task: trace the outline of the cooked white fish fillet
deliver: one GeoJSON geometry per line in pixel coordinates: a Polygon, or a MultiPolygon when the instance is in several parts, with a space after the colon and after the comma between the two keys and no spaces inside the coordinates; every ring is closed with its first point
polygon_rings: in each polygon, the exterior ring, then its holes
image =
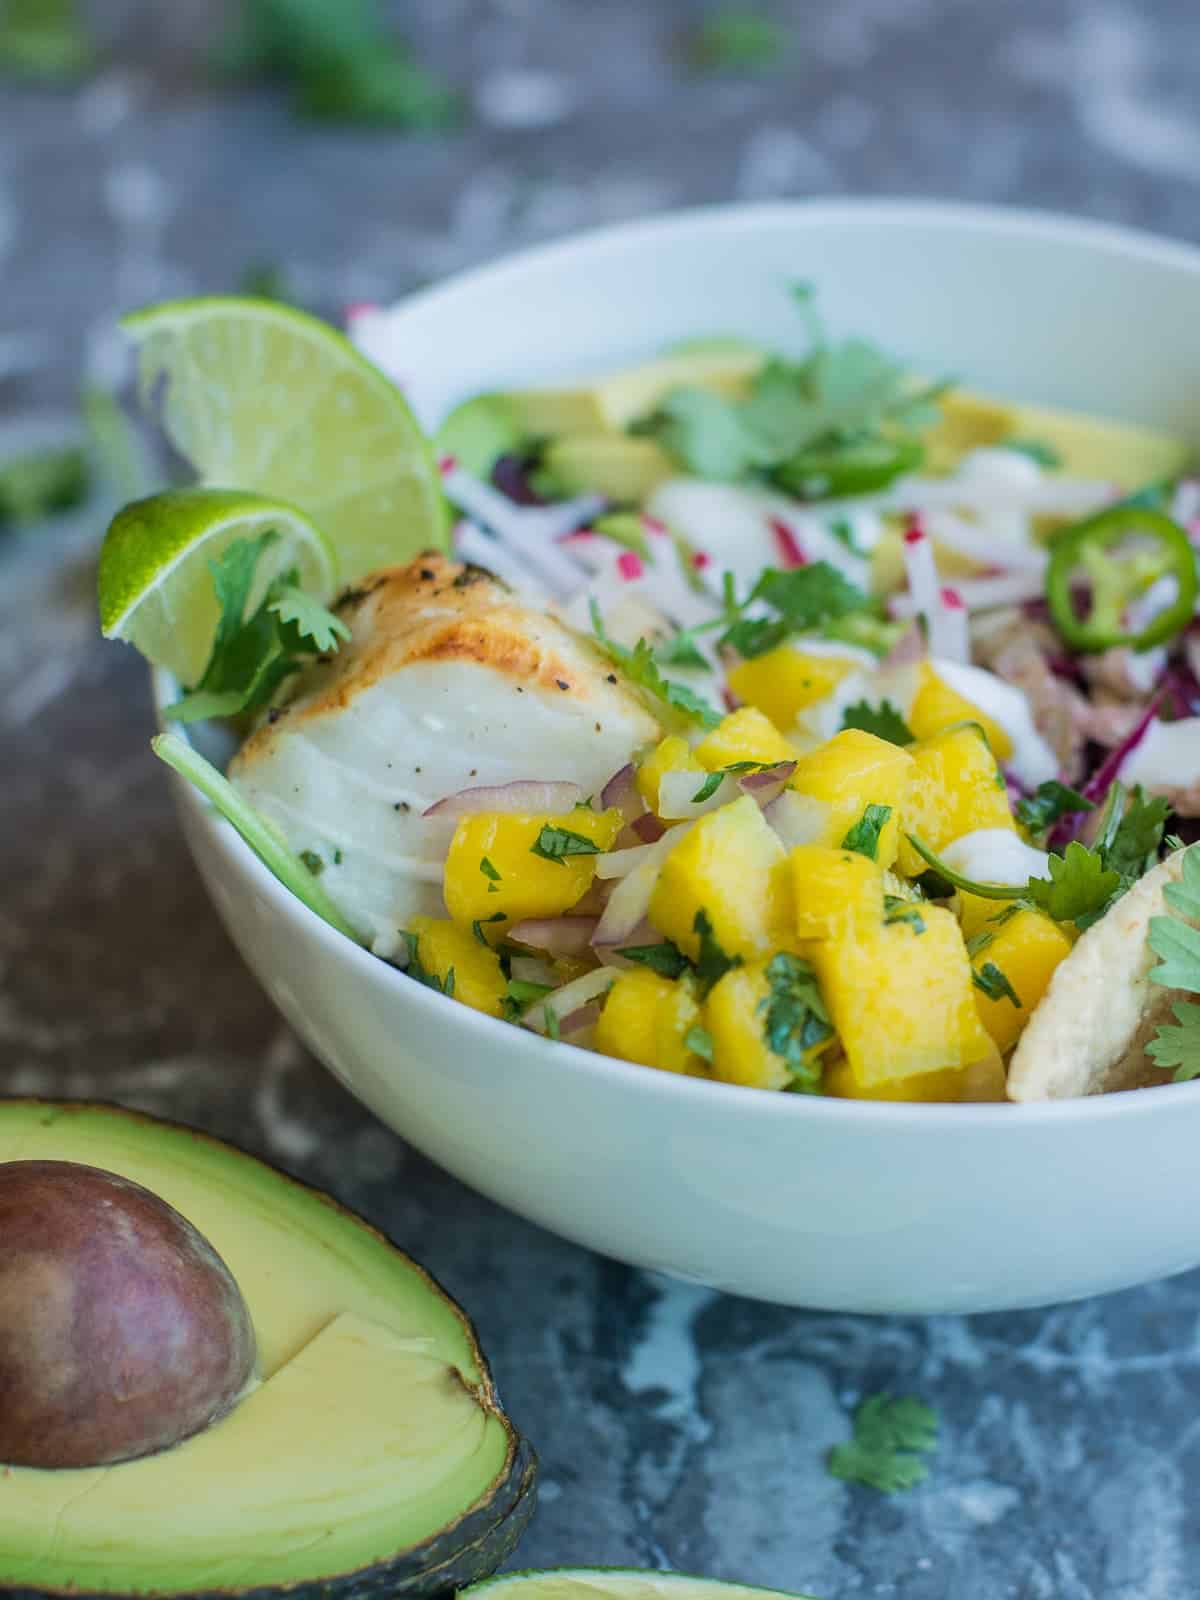
{"type": "Polygon", "coordinates": [[[415,913],[442,914],[441,866],[455,821],[422,815],[434,802],[464,789],[519,780],[571,781],[589,796],[660,733],[643,704],[583,638],[554,618],[520,603],[510,590],[484,570],[428,553],[406,566],[380,571],[340,600],[337,610],[353,634],[335,656],[313,666],[293,682],[287,704],[273,711],[247,740],[228,768],[231,781],[252,805],[279,827],[294,851],[318,856],[323,885],[350,920],[371,935],[380,954],[393,953],[406,918],[415,913]]]}

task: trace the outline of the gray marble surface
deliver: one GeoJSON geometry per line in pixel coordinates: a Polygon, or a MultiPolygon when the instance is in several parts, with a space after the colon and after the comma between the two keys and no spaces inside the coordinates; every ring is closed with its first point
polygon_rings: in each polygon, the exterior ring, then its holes
{"type": "MultiPolygon", "coordinates": [[[[1200,1275],[1045,1313],[889,1321],[799,1313],[664,1284],[586,1254],[502,1213],[438,1172],[367,1116],[295,1043],[236,959],[200,890],[150,754],[146,676],[130,652],[98,641],[91,592],[104,507],[0,542],[0,1080],[3,1091],[112,1098],[231,1135],[357,1206],[431,1267],[476,1317],[511,1410],[543,1456],[544,1494],[519,1561],[667,1565],[842,1599],[872,1595],[922,1600],[1177,1600],[1200,1591],[1200,1537],[1188,1485],[1200,1462],[1200,1275]],[[924,1395],[943,1415],[943,1443],[927,1485],[891,1499],[832,1480],[821,1465],[859,1395],[880,1388],[924,1395]]],[[[398,8],[418,45],[468,93],[474,117],[460,135],[420,139],[296,126],[277,93],[213,88],[198,68],[219,24],[217,6],[109,0],[93,9],[107,52],[100,73],[80,89],[0,89],[0,336],[36,334],[42,362],[25,381],[0,383],[0,428],[34,408],[71,405],[82,376],[109,382],[120,367],[113,313],[165,294],[231,288],[250,261],[279,261],[302,297],[322,307],[390,295],[511,247],[591,223],[691,202],[850,192],[928,194],[1057,207],[1200,238],[1200,12],[1190,0],[1003,0],[776,0],[790,46],[773,72],[696,77],[681,64],[681,45],[703,7],[680,0],[427,0],[398,8]]]]}

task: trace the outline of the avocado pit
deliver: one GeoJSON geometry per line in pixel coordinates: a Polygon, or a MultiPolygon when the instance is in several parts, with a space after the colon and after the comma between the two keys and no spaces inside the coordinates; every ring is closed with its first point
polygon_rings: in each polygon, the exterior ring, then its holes
{"type": "Polygon", "coordinates": [[[0,1163],[0,1464],[42,1468],[87,1468],[130,1460],[169,1448],[208,1426],[232,1407],[253,1374],[257,1346],[250,1316],[233,1275],[203,1235],[170,1205],[137,1183],[105,1170],[68,1161],[34,1160],[0,1163]]]}

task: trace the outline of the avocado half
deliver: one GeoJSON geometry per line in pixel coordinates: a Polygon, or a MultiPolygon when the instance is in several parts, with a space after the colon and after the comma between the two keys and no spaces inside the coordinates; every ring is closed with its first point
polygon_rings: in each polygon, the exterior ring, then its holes
{"type": "Polygon", "coordinates": [[[237,1279],[254,1324],[259,1350],[259,1379],[223,1419],[167,1451],[107,1467],[71,1470],[0,1467],[0,1593],[20,1597],[232,1597],[242,1600],[373,1600],[406,1595],[417,1600],[467,1586],[491,1574],[512,1551],[532,1514],[536,1491],[536,1456],[503,1414],[472,1326],[461,1309],[428,1274],[362,1219],[254,1157],[193,1130],[108,1106],[17,1100],[0,1102],[0,1162],[41,1159],[84,1163],[128,1177],[166,1200],[207,1237],[237,1279]]]}
{"type": "Polygon", "coordinates": [[[609,1568],[562,1568],[504,1574],[472,1586],[466,1593],[473,1600],[815,1600],[811,1597],[670,1572],[609,1568]]]}

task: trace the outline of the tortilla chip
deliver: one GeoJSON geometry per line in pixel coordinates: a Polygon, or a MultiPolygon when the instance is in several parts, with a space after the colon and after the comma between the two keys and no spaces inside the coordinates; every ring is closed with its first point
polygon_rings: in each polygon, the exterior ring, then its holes
{"type": "Polygon", "coordinates": [[[1149,982],[1149,973],[1158,961],[1148,944],[1149,920],[1166,912],[1163,889],[1180,878],[1184,851],[1177,850],[1140,880],[1095,924],[1082,935],[1072,952],[1057,968],[1048,988],[1020,1038],[1010,1062],[1007,1089],[1010,1100],[1027,1102],[1092,1095],[1171,1082],[1172,1074],[1157,1067],[1144,1051],[1160,1023],[1171,1020],[1171,1006],[1183,993],[1149,982]]]}

